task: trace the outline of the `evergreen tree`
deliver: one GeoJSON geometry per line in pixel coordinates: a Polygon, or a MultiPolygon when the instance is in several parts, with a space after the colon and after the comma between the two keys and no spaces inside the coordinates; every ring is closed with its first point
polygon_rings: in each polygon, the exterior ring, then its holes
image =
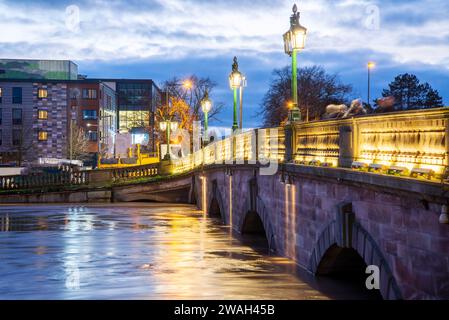
{"type": "Polygon", "coordinates": [[[435,90],[427,83],[421,84],[418,78],[414,75],[406,73],[407,74],[398,75],[389,85],[389,89],[383,90],[382,97],[394,97],[394,103],[393,108],[397,111],[427,108],[435,108],[443,106],[442,99],[437,90],[435,90]]]}

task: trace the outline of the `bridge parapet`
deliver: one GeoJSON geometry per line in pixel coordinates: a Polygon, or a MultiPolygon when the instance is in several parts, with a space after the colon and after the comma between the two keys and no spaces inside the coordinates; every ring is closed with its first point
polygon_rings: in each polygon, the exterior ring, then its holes
{"type": "Polygon", "coordinates": [[[449,107],[440,109],[420,110],[363,116],[348,119],[317,121],[306,123],[298,123],[284,128],[258,129],[235,135],[209,145],[187,157],[173,161],[175,173],[183,173],[205,165],[279,162],[290,162],[300,165],[349,168],[365,171],[401,176],[446,178],[448,172],[449,136],[449,107]]]}
{"type": "Polygon", "coordinates": [[[449,108],[421,110],[370,115],[341,120],[331,120],[306,123],[299,123],[294,126],[295,142],[293,157],[296,163],[306,164],[319,162],[323,164],[342,167],[349,167],[355,161],[367,166],[374,164],[376,168],[388,167],[403,168],[410,172],[414,169],[432,170],[435,174],[443,174],[448,165],[449,143],[448,139],[449,127],[449,108]]]}
{"type": "Polygon", "coordinates": [[[257,129],[238,134],[210,144],[200,150],[180,159],[172,160],[174,169],[174,173],[184,173],[205,165],[236,164],[252,163],[250,164],[273,162],[283,162],[285,158],[285,133],[284,128],[272,128],[268,129],[257,129]]]}

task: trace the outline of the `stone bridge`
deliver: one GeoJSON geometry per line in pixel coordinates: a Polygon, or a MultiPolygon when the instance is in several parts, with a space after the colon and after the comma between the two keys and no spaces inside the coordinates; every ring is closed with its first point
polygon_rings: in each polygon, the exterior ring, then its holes
{"type": "Polygon", "coordinates": [[[439,222],[439,216],[446,206],[440,204],[447,200],[445,192],[437,185],[427,182],[356,172],[344,169],[303,167],[292,165],[282,165],[278,174],[268,176],[260,175],[257,166],[237,166],[209,167],[195,174],[194,188],[198,204],[208,215],[220,217],[223,223],[232,226],[233,230],[243,235],[260,232],[266,236],[268,246],[275,253],[292,259],[302,268],[316,275],[334,274],[345,271],[357,272],[357,258],[363,259],[364,265],[379,265],[381,276],[380,292],[385,299],[430,299],[449,298],[449,226],[439,222]]]}
{"type": "Polygon", "coordinates": [[[217,216],[234,230],[242,235],[260,233],[266,237],[268,248],[278,254],[291,258],[302,268],[315,275],[325,275],[364,272],[367,265],[377,265],[380,269],[380,292],[384,299],[449,299],[449,252],[448,197],[449,109],[435,109],[307,123],[296,123],[277,130],[261,129],[245,133],[214,143],[186,158],[174,161],[174,169],[180,172],[195,172],[192,188],[199,207],[211,216],[217,216]],[[275,170],[266,170],[272,163],[276,163],[275,170]]]}

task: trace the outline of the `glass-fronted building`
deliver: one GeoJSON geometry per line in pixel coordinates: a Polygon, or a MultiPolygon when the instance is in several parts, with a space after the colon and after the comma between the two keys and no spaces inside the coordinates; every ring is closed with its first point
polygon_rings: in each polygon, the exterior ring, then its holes
{"type": "Polygon", "coordinates": [[[134,79],[101,79],[107,84],[115,90],[117,95],[117,101],[118,121],[117,126],[120,134],[131,134],[132,144],[141,144],[144,151],[156,151],[155,140],[155,113],[161,102],[161,90],[156,86],[152,80],[134,79]]]}
{"type": "Polygon", "coordinates": [[[0,59],[0,79],[25,79],[48,80],[77,80],[78,74],[78,67],[74,62],[67,60],[32,60],[10,59],[0,59]]]}

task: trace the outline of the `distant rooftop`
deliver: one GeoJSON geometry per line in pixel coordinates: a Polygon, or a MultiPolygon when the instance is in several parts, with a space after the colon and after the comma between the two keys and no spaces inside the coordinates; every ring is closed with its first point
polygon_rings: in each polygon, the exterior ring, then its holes
{"type": "Polygon", "coordinates": [[[78,66],[73,62],[69,60],[43,60],[21,59],[0,59],[0,79],[25,79],[29,80],[33,79],[50,80],[78,80],[78,66]]]}

